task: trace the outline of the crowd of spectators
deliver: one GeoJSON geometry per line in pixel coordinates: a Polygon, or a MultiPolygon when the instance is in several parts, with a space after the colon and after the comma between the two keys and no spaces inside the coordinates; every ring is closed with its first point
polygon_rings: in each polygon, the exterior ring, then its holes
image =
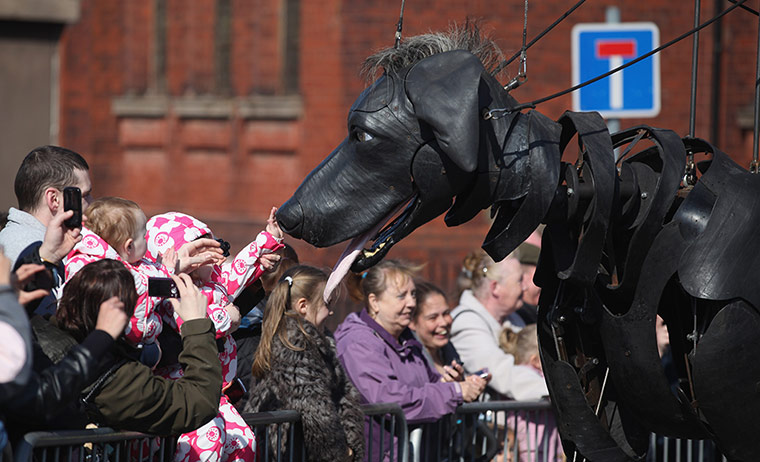
{"type": "MultiPolygon", "coordinates": [[[[535,321],[538,290],[531,284],[541,239],[529,242],[499,263],[477,250],[464,259],[458,297],[449,299],[448,292],[419,277],[420,266],[389,259],[352,278],[362,309],[347,316],[332,335],[323,325],[332,312],[323,297],[327,273],[300,263],[293,249],[285,244],[272,208],[266,227],[239,253],[230,257],[228,243],[218,238],[204,222],[181,212],[169,212],[148,218],[134,201],[111,197],[92,199],[89,166],[79,153],[47,145],[33,150],[23,161],[14,184],[19,207],[10,209],[0,240],[0,339],[0,446],[8,447],[26,432],[38,429],[83,428],[88,424],[178,437],[176,460],[255,460],[256,439],[240,414],[289,408],[300,412],[309,460],[378,460],[383,455],[364,451],[365,434],[375,422],[365,419],[359,406],[365,403],[398,403],[411,425],[439,420],[465,402],[487,399],[538,399],[548,395],[536,354],[523,361],[518,353],[500,348],[500,336],[515,334],[535,321]],[[82,190],[83,223],[72,227],[64,222],[74,214],[63,207],[63,190],[72,185],[82,190]],[[153,278],[173,281],[177,293],[164,295],[151,292],[153,278]]],[[[384,431],[376,428],[373,434],[378,439],[384,431]]]]}

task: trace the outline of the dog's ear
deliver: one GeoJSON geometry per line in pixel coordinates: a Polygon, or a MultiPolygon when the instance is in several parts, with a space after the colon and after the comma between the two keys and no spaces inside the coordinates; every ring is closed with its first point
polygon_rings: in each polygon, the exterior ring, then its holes
{"type": "Polygon", "coordinates": [[[430,125],[439,145],[444,152],[458,167],[467,172],[472,172],[476,169],[478,161],[479,133],[479,121],[480,113],[478,92],[481,76],[484,71],[483,65],[477,57],[468,51],[458,50],[433,55],[424,59],[412,67],[407,75],[405,84],[407,95],[414,107],[415,116],[430,125]]]}

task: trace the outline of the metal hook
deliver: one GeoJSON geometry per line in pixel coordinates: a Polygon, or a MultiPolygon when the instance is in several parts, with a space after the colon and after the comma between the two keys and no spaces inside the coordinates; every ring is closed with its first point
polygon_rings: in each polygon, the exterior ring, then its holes
{"type": "Polygon", "coordinates": [[[520,69],[518,72],[517,76],[512,79],[504,88],[506,91],[510,91],[518,87],[527,81],[527,54],[524,48],[520,56],[520,69]]]}

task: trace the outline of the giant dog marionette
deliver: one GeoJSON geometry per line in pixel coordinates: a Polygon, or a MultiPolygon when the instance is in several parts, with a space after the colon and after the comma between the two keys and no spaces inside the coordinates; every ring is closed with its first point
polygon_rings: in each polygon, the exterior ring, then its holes
{"type": "MultiPolygon", "coordinates": [[[[547,223],[536,280],[542,288],[539,312],[539,339],[544,370],[558,418],[565,451],[595,461],[640,460],[646,453],[649,432],[690,439],[713,438],[729,459],[760,461],[760,445],[756,440],[760,419],[760,261],[754,236],[760,223],[760,178],[739,167],[720,151],[700,139],[682,139],[673,132],[644,126],[610,135],[599,114],[566,112],[556,123],[535,111],[492,111],[518,105],[473,53],[443,48],[398,68],[390,68],[356,100],[348,115],[349,135],[308,177],[276,214],[283,230],[316,246],[329,246],[355,237],[345,255],[355,272],[379,262],[392,246],[422,224],[445,212],[447,225],[456,227],[490,206],[496,217],[482,247],[496,260],[504,258],[542,222],[547,223]],[[679,384],[674,392],[663,371],[655,342],[655,319],[658,314],[667,322],[679,384]],[[684,181],[687,153],[705,153],[697,182],[684,181]],[[578,139],[578,161],[571,164],[562,161],[563,152],[573,139],[578,139]],[[614,162],[614,148],[621,150],[621,162],[614,162]],[[401,210],[400,216],[382,230],[387,221],[401,210]],[[375,243],[368,249],[360,250],[371,237],[375,243]]],[[[414,48],[414,36],[404,44],[414,48]]]]}

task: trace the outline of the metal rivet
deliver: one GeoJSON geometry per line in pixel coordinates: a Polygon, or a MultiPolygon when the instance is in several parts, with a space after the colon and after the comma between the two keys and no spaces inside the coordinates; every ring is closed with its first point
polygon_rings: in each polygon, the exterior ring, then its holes
{"type": "Polygon", "coordinates": [[[646,192],[642,192],[641,195],[641,199],[647,199],[648,195],[648,193],[646,192]]]}
{"type": "Polygon", "coordinates": [[[572,188],[567,188],[567,194],[568,196],[572,196],[574,193],[574,189],[572,188]]]}

